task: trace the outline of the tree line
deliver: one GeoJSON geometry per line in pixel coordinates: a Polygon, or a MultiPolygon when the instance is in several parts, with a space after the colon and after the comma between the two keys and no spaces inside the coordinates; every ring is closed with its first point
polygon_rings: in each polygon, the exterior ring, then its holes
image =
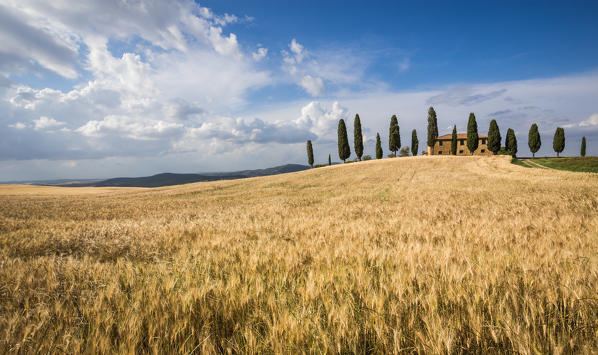
{"type": "MultiPolygon", "coordinates": [[[[518,151],[518,145],[514,130],[508,127],[505,139],[505,145],[501,146],[502,139],[497,121],[493,119],[489,124],[487,146],[488,150],[494,154],[510,155],[515,158],[518,151]]],[[[418,155],[419,143],[416,129],[412,130],[411,147],[406,146],[402,148],[401,142],[400,129],[397,116],[393,114],[390,120],[388,148],[391,153],[387,157],[397,157],[397,151],[399,156],[407,156],[411,153],[414,157],[418,155]]],[[[340,119],[337,128],[338,156],[344,163],[351,155],[351,150],[349,144],[346,126],[344,119],[340,119]]],[[[478,127],[475,115],[472,111],[468,117],[466,147],[472,155],[478,149],[479,143],[478,127]]],[[[354,120],[354,150],[358,161],[371,159],[371,157],[363,155],[364,149],[360,115],[356,114],[354,120]]],[[[427,145],[433,148],[438,138],[438,129],[437,114],[432,106],[428,111],[427,145]]],[[[530,127],[528,135],[528,146],[534,159],[536,152],[540,149],[542,144],[537,124],[533,123],[530,127]]],[[[565,147],[565,135],[563,127],[557,127],[553,139],[553,148],[558,158],[565,147]]],[[[383,159],[383,152],[380,135],[377,131],[375,151],[376,159],[383,159]]],[[[457,130],[454,124],[451,138],[451,155],[457,155],[457,130]]],[[[314,167],[314,157],[312,141],[307,140],[307,154],[309,166],[314,167]]],[[[581,142],[581,156],[586,157],[586,139],[584,135],[581,142]]],[[[331,154],[328,158],[328,165],[332,165],[331,154]]]]}

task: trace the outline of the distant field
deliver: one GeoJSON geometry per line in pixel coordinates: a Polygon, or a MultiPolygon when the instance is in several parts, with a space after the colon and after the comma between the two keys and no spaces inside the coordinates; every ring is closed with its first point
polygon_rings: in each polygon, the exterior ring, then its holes
{"type": "Polygon", "coordinates": [[[296,173],[240,180],[201,183],[152,189],[0,187],[0,353],[386,353],[409,352],[432,353],[488,352],[553,353],[594,353],[598,351],[598,183],[597,175],[542,169],[527,169],[510,163],[510,157],[471,157],[396,158],[318,168],[296,173]]]}
{"type": "MultiPolygon", "coordinates": [[[[593,172],[598,173],[598,157],[591,156],[593,157],[573,157],[551,158],[543,158],[533,159],[532,162],[553,169],[572,171],[581,172],[593,172]]],[[[532,167],[519,160],[514,163],[523,166],[532,167]]]]}
{"type": "Polygon", "coordinates": [[[84,187],[64,187],[46,186],[24,185],[0,185],[0,196],[14,196],[35,195],[61,196],[70,195],[74,196],[103,194],[110,192],[118,192],[144,190],[141,188],[131,188],[109,187],[100,187],[96,188],[84,187]]]}

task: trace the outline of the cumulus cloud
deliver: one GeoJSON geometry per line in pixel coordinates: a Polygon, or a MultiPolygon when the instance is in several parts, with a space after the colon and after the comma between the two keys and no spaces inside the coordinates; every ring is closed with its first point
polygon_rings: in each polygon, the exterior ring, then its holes
{"type": "Polygon", "coordinates": [[[297,39],[292,39],[291,43],[290,43],[289,47],[294,57],[295,62],[300,64],[302,62],[305,55],[304,47],[295,40],[297,39]]]}
{"type": "Polygon", "coordinates": [[[151,140],[175,136],[181,133],[183,128],[183,124],[162,121],[158,120],[147,121],[140,118],[133,118],[126,116],[111,115],[106,117],[100,121],[92,120],[75,130],[85,136],[92,137],[101,137],[107,135],[119,135],[136,140],[151,140]]]}
{"type": "Polygon", "coordinates": [[[34,129],[36,130],[40,130],[59,127],[65,125],[65,123],[56,120],[45,116],[41,116],[38,120],[34,120],[34,129]]]}
{"type": "Polygon", "coordinates": [[[339,120],[347,118],[347,109],[340,105],[338,101],[333,102],[330,110],[317,101],[312,101],[301,108],[301,115],[293,122],[298,126],[308,130],[318,137],[319,140],[331,140],[336,132],[337,125],[339,120]]]}
{"type": "Polygon", "coordinates": [[[310,95],[315,96],[319,96],[323,94],[324,90],[324,84],[322,79],[318,77],[315,78],[310,75],[305,75],[307,76],[304,76],[300,83],[300,84],[310,95]]]}
{"type": "MultiPolygon", "coordinates": [[[[20,41],[19,47],[12,42],[0,49],[0,83],[3,88],[0,110],[7,113],[8,127],[24,132],[18,137],[0,137],[1,142],[11,145],[11,149],[4,149],[0,159],[88,158],[93,157],[134,156],[170,152],[194,129],[219,116],[218,111],[234,110],[243,105],[248,91],[262,87],[271,81],[269,72],[255,68],[253,55],[246,56],[240,49],[235,33],[225,33],[224,26],[241,21],[236,15],[218,15],[191,0],[126,2],[118,0],[82,1],[76,6],[67,3],[36,0],[6,1],[0,8],[0,33],[0,38],[9,37],[11,41],[20,41]],[[35,69],[40,76],[45,69],[69,79],[86,75],[88,79],[76,84],[68,92],[51,88],[35,89],[23,83],[13,83],[9,78],[11,74],[35,69]],[[31,122],[32,131],[25,133],[28,124],[22,122],[31,122]],[[122,50],[113,43],[126,43],[122,50]],[[44,131],[52,131],[52,135],[42,135],[44,131]],[[2,61],[10,54],[11,62],[2,61]]],[[[256,55],[266,57],[267,49],[260,47],[256,55]]],[[[247,123],[238,122],[242,129],[247,123]]]]}
{"type": "Polygon", "coordinates": [[[266,57],[268,52],[268,49],[266,48],[260,47],[256,52],[252,53],[252,58],[256,61],[260,61],[266,57]]]}

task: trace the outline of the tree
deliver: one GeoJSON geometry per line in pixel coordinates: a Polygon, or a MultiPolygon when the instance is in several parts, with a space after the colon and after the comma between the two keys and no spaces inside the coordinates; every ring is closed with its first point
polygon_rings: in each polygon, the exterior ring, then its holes
{"type": "Polygon", "coordinates": [[[456,126],[455,124],[452,132],[451,149],[451,154],[453,155],[457,155],[457,133],[456,126]]]}
{"type": "Polygon", "coordinates": [[[538,131],[538,127],[536,123],[535,123],[531,125],[528,135],[528,146],[531,152],[532,152],[533,158],[535,158],[535,153],[539,150],[541,146],[541,142],[540,135],[538,131]]]}
{"type": "Polygon", "coordinates": [[[513,129],[509,128],[507,131],[506,139],[505,144],[506,149],[510,152],[512,157],[516,157],[517,149],[518,151],[517,144],[517,140],[513,129]]]}
{"type": "Polygon", "coordinates": [[[313,149],[311,140],[308,140],[307,143],[307,151],[308,161],[309,165],[313,168],[314,160],[313,149]]]}
{"type": "Polygon", "coordinates": [[[474,113],[470,113],[469,118],[467,132],[467,145],[468,149],[472,155],[478,147],[479,142],[479,138],[477,124],[476,119],[474,113]]]}
{"type": "Polygon", "coordinates": [[[495,156],[500,149],[501,147],[501,137],[499,128],[497,123],[495,119],[491,120],[488,132],[488,142],[487,146],[489,151],[493,152],[495,156]]]}
{"type": "Polygon", "coordinates": [[[401,145],[400,139],[400,135],[398,121],[396,115],[392,115],[390,124],[389,133],[389,150],[395,153],[400,149],[401,145]]]}
{"type": "Polygon", "coordinates": [[[331,166],[332,164],[331,160],[331,156],[329,153],[328,161],[328,165],[331,166]]]}
{"type": "Polygon", "coordinates": [[[345,123],[343,119],[340,119],[338,126],[338,149],[339,157],[344,163],[346,159],[350,157],[351,154],[350,149],[348,142],[347,132],[345,123]]]}
{"type": "Polygon", "coordinates": [[[383,157],[383,152],[379,133],[377,133],[376,140],[376,158],[378,159],[382,159],[383,157]]]}
{"type": "Polygon", "coordinates": [[[412,135],[411,149],[413,156],[417,156],[418,152],[419,143],[416,130],[414,129],[413,128],[412,135]]]}
{"type": "Polygon", "coordinates": [[[438,138],[438,131],[437,116],[435,111],[433,107],[430,107],[428,111],[428,121],[427,134],[428,132],[427,139],[427,146],[433,148],[437,138],[438,138]]]}
{"type": "Polygon", "coordinates": [[[582,137],[581,148],[581,157],[585,157],[586,155],[586,140],[585,136],[582,137]]]}
{"type": "Polygon", "coordinates": [[[363,153],[363,138],[361,128],[360,116],[357,113],[354,120],[354,148],[358,159],[361,160],[363,153]]]}
{"type": "Polygon", "coordinates": [[[564,129],[560,127],[557,127],[555,133],[553,140],[553,147],[554,151],[557,153],[557,157],[558,159],[560,153],[564,150],[565,144],[565,140],[564,129]]]}

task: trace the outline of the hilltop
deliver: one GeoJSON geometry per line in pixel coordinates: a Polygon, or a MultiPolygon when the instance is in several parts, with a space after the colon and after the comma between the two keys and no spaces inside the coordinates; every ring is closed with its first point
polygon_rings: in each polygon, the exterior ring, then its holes
{"type": "Polygon", "coordinates": [[[105,352],[212,353],[338,353],[391,353],[403,350],[431,353],[456,352],[588,353],[598,349],[598,303],[594,300],[598,291],[598,179],[595,174],[527,168],[511,164],[509,157],[458,157],[448,156],[384,159],[312,169],[293,173],[239,180],[205,182],[151,189],[86,187],[67,190],[56,187],[18,187],[37,190],[29,194],[15,193],[15,187],[0,187],[0,331],[3,335],[0,351],[91,353],[105,352]]]}

